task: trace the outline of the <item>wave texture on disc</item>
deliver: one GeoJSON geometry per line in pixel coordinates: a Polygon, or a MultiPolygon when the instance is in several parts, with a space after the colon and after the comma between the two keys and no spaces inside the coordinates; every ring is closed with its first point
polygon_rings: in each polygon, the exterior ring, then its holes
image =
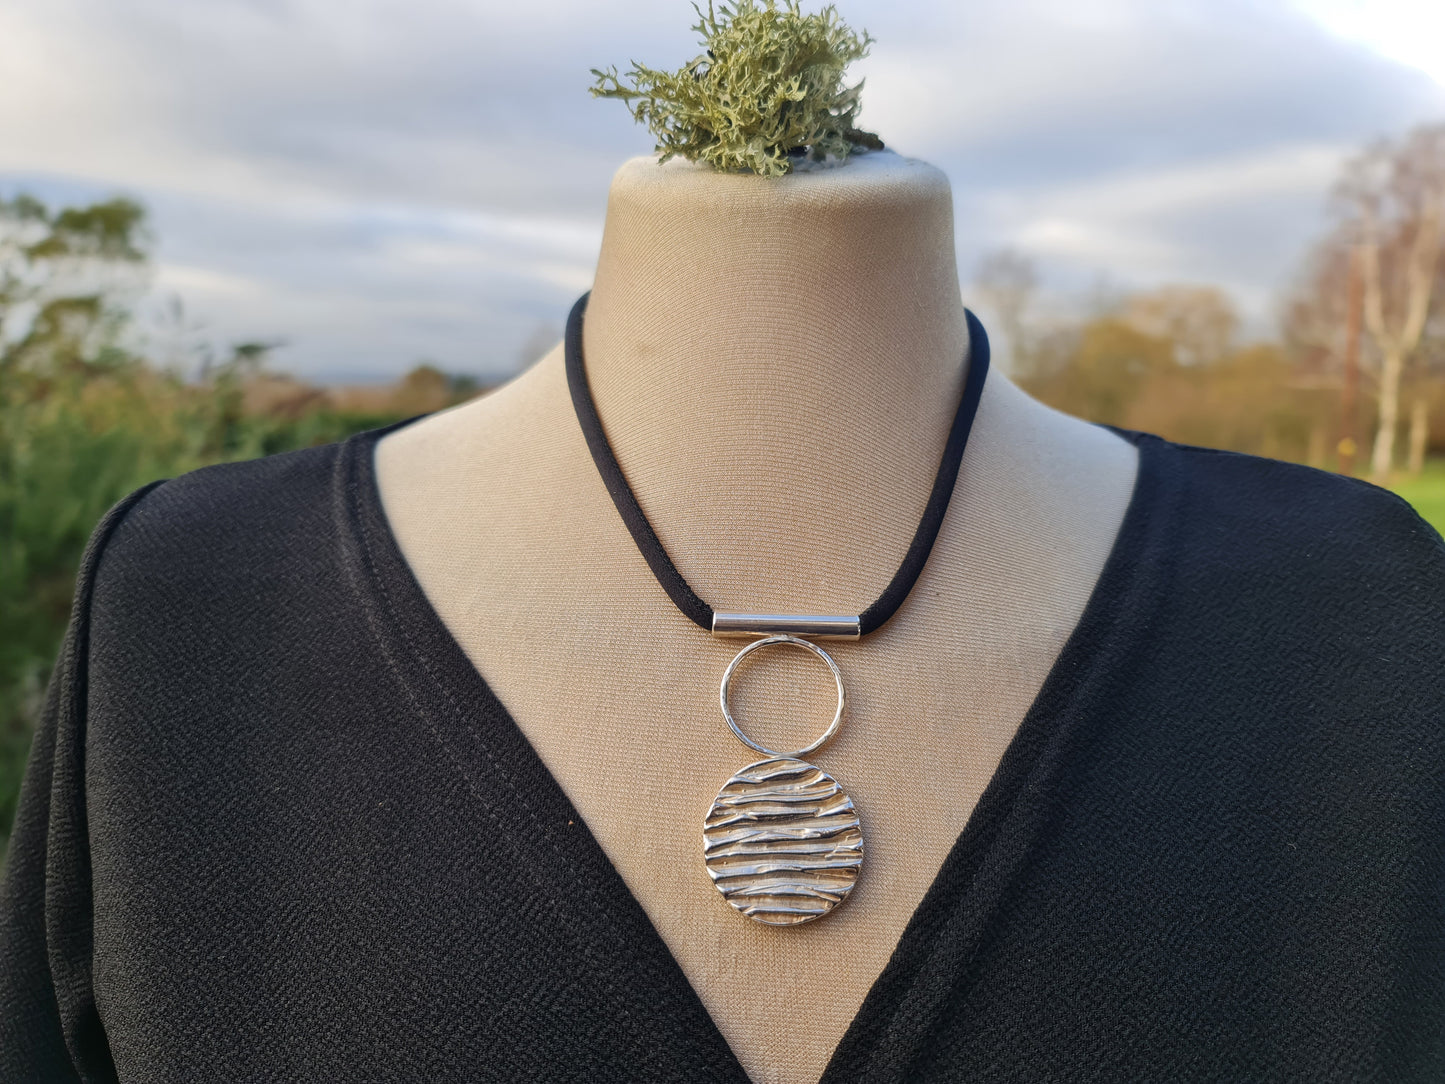
{"type": "Polygon", "coordinates": [[[794,758],[774,757],[747,765],[724,783],[704,822],[704,858],[710,878],[729,903],[751,919],[770,925],[795,925],[824,916],[845,899],[858,878],[863,854],[862,831],[854,804],[835,779],[811,763],[794,758]]]}

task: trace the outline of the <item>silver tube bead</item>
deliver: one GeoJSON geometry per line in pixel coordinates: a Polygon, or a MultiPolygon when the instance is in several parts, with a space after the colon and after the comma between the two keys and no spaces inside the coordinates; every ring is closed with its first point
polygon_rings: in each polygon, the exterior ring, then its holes
{"type": "Polygon", "coordinates": [[[717,637],[740,637],[783,634],[824,639],[857,640],[860,636],[860,618],[856,616],[830,616],[728,613],[714,612],[711,633],[717,637]]]}

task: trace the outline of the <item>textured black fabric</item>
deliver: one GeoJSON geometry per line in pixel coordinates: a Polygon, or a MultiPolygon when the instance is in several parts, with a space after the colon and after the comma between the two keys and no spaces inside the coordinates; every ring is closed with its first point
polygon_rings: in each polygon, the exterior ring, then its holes
{"type": "MultiPolygon", "coordinates": [[[[565,338],[565,364],[570,396],[585,440],[602,479],[622,519],[660,585],[684,615],[711,633],[714,609],[697,595],[674,565],[639,504],[610,445],[592,397],[583,356],[583,326],[588,294],[584,294],[573,306],[567,322],[565,338]]],[[[969,337],[969,356],[964,385],[928,501],[901,565],[879,597],[858,614],[860,636],[879,629],[897,612],[920,576],[942,526],[989,369],[990,347],[986,331],[971,310],[964,310],[969,337]]]]}
{"type": "MultiPolygon", "coordinates": [[[[0,1081],[746,1081],[744,1073],[656,932],[554,780],[423,597],[383,520],[370,461],[378,430],[336,445],[199,471],[132,495],[96,530],[81,573],[74,614],[29,767],[0,902],[0,1081]]],[[[1445,546],[1400,500],[1372,487],[1306,469],[1128,434],[1141,450],[1140,482],[1098,587],[998,771],[828,1067],[825,1081],[1445,1080],[1445,546]]]]}

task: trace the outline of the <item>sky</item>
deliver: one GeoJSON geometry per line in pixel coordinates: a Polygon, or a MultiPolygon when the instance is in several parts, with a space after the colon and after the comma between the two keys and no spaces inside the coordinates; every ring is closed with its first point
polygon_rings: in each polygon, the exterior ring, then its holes
{"type": "MultiPolygon", "coordinates": [[[[140,327],[155,357],[179,364],[202,347],[257,340],[279,342],[272,365],[320,383],[390,380],[421,360],[493,381],[513,374],[549,347],[593,273],[612,171],[653,144],[620,103],[589,98],[590,68],[637,61],[672,69],[698,54],[691,7],[682,0],[598,4],[567,0],[7,0],[0,8],[0,194],[26,191],[60,204],[128,194],[150,209],[156,264],[140,327]]],[[[942,167],[952,184],[964,301],[982,254],[1006,245],[1033,257],[1054,296],[1078,295],[1104,281],[1117,291],[1180,282],[1223,286],[1261,334],[1326,217],[1326,197],[1342,162],[1367,141],[1445,117],[1445,5],[1435,0],[914,0],[840,0],[841,16],[878,42],[849,75],[866,79],[862,123],[898,151],[942,167]]]]}

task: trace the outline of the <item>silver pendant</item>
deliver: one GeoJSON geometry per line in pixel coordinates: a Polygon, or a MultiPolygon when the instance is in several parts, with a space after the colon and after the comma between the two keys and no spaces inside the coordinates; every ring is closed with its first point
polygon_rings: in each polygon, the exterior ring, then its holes
{"type": "Polygon", "coordinates": [[[840,670],[830,656],[814,643],[786,634],[766,637],[747,646],[732,660],[723,677],[720,698],[725,721],[740,740],[766,757],[739,770],[724,783],[703,823],[704,860],[709,876],[728,902],[747,917],[767,925],[788,926],[811,921],[828,914],[849,895],[859,875],[863,854],[862,828],[852,800],[833,777],[803,758],[831,740],[841,723],[846,703],[840,670]],[[728,701],[729,683],[739,663],[751,652],[771,644],[789,644],[813,652],[829,666],[838,688],[838,707],[832,722],[818,739],[799,750],[779,753],[747,738],[733,718],[728,701]]]}

